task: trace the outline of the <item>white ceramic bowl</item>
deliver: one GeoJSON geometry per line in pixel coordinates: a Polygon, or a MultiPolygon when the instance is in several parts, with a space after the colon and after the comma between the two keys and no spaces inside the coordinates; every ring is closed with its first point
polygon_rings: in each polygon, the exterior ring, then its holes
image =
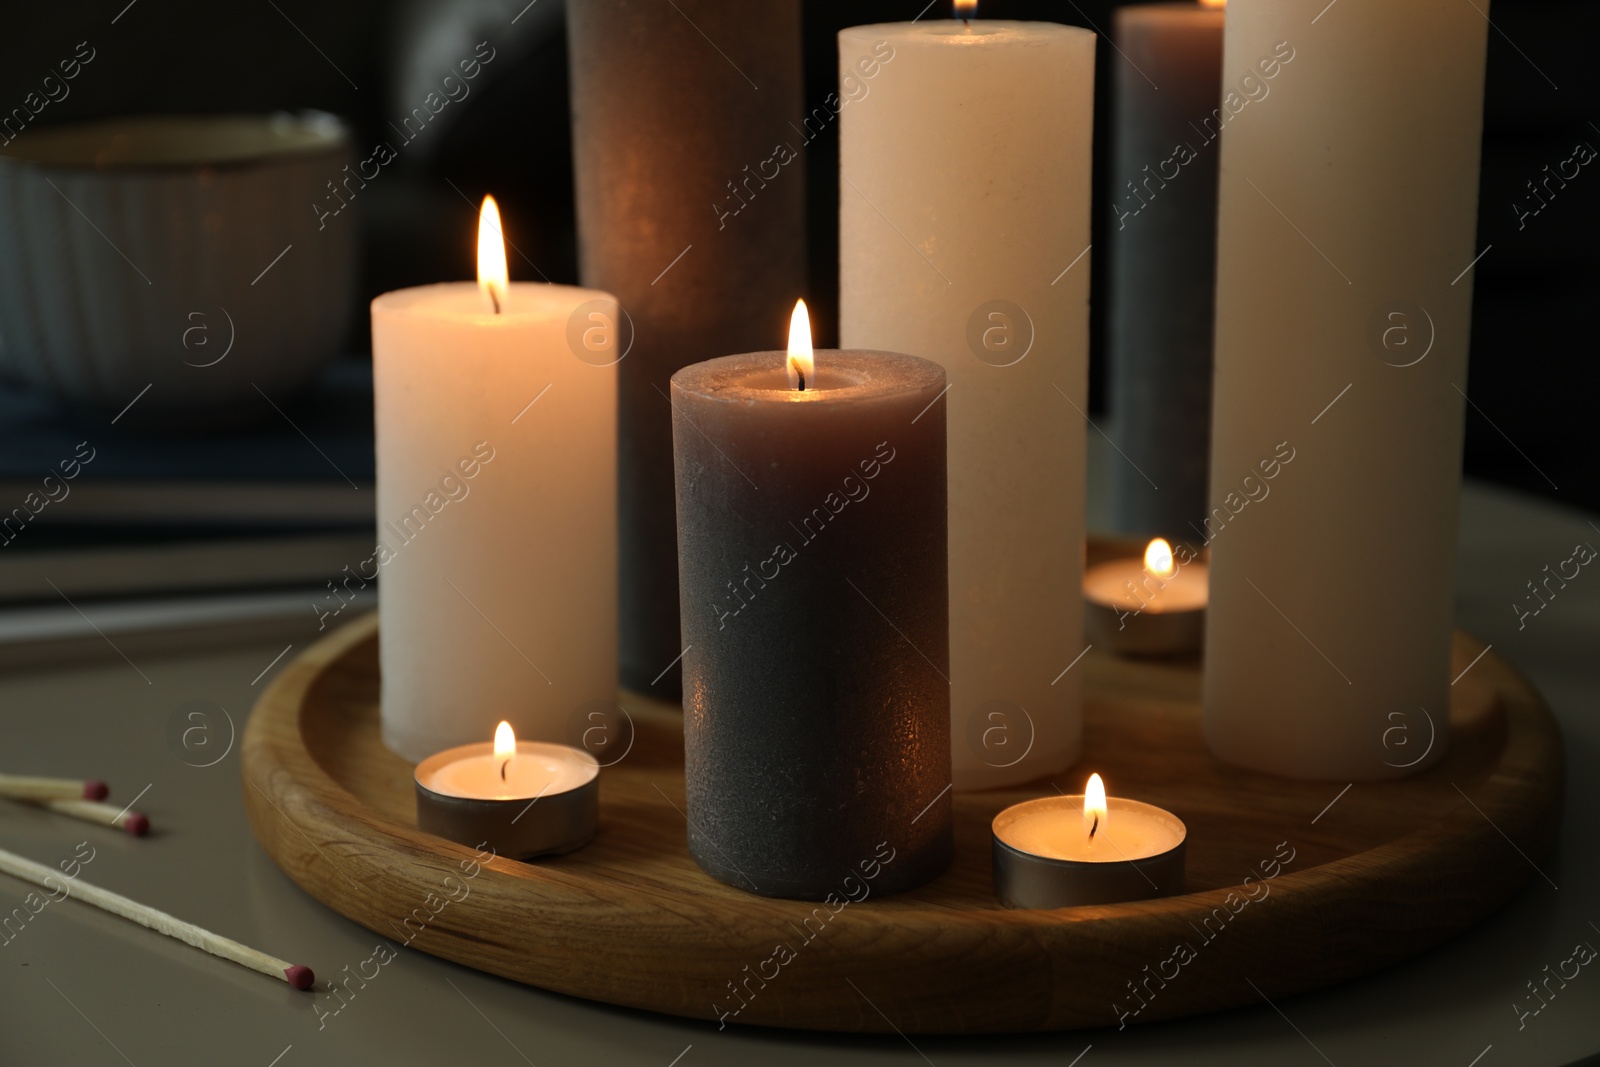
{"type": "Polygon", "coordinates": [[[346,128],[331,115],[308,113],[264,116],[151,116],[30,129],[0,154],[0,372],[84,407],[116,413],[150,385],[128,422],[148,426],[157,418],[178,422],[213,422],[257,405],[270,412],[256,389],[277,401],[305,384],[337,350],[349,324],[353,296],[356,228],[350,211],[321,219],[314,205],[337,205],[327,190],[355,172],[346,128]]]}

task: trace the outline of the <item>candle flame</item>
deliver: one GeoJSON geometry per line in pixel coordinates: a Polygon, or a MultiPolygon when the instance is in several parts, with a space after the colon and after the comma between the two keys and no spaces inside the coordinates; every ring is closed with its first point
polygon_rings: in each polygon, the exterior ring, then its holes
{"type": "Polygon", "coordinates": [[[803,300],[798,300],[791,318],[788,346],[787,370],[790,386],[800,391],[814,387],[814,353],[807,309],[803,300]]]}
{"type": "Polygon", "coordinates": [[[1090,777],[1086,786],[1084,798],[1083,820],[1091,843],[1099,830],[1103,829],[1107,820],[1107,805],[1103,781],[1098,773],[1093,773],[1090,777]]]}
{"type": "Polygon", "coordinates": [[[1148,545],[1144,555],[1144,566],[1147,572],[1154,577],[1162,579],[1169,578],[1175,573],[1176,569],[1170,544],[1164,538],[1154,538],[1148,545]]]}
{"type": "Polygon", "coordinates": [[[954,17],[966,20],[976,16],[978,4],[978,0],[954,0],[954,17]]]}
{"type": "Polygon", "coordinates": [[[508,272],[504,237],[497,203],[492,196],[485,196],[480,213],[477,249],[477,274],[480,290],[491,310],[497,315],[504,310],[508,293],[508,272]]]}
{"type": "Polygon", "coordinates": [[[1224,9],[1226,5],[1226,0],[1200,0],[1201,7],[1208,9],[1224,9]]]}
{"type": "Polygon", "coordinates": [[[496,729],[494,739],[494,754],[496,758],[504,759],[516,755],[516,740],[513,729],[509,723],[501,720],[496,729]]]}

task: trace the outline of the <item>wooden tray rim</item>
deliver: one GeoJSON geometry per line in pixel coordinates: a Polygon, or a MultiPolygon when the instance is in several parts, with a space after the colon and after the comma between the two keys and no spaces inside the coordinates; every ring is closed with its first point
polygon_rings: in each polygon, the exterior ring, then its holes
{"type": "MultiPolygon", "coordinates": [[[[1367,851],[1281,875],[1272,884],[1280,925],[1315,926],[1327,909],[1389,897],[1399,874],[1424,861],[1439,881],[1462,878],[1476,890],[1444,903],[1431,924],[1386,929],[1383,937],[1408,942],[1381,952],[1360,951],[1330,972],[1265,966],[1252,981],[1264,996],[1287,996],[1355,976],[1436,944],[1497,909],[1536,874],[1531,864],[1473,862],[1480,851],[1522,840],[1519,849],[1536,856],[1552,848],[1559,825],[1563,771],[1562,744],[1556,722],[1531,684],[1500,657],[1487,652],[1475,669],[1489,677],[1504,703],[1507,722],[1504,750],[1477,797],[1468,798],[1446,818],[1367,851]]],[[[368,873],[380,884],[396,873],[384,864],[395,855],[428,852],[446,867],[426,872],[435,876],[474,856],[474,850],[432,837],[369,809],[325,772],[309,752],[273,742],[265,728],[270,718],[300,707],[321,673],[377,634],[374,612],[348,623],[310,647],[283,669],[260,698],[245,730],[242,757],[246,810],[256,835],[281,868],[307,892],[345,916],[387,937],[345,893],[350,865],[379,861],[368,873]],[[340,851],[340,873],[317,874],[302,820],[291,820],[273,796],[341,831],[322,844],[359,847],[340,851]]],[[[1161,899],[1071,910],[1071,922],[1057,912],[961,909],[913,904],[894,898],[872,901],[873,931],[865,939],[842,927],[832,945],[846,959],[867,950],[891,928],[912,941],[946,944],[953,959],[976,938],[1004,937],[1012,951],[1045,960],[1048,975],[1079,953],[1085,925],[1122,926],[1145,919],[1168,930],[1226,906],[1232,886],[1161,899]]],[[[823,1019],[772,1008],[752,1011],[738,1022],[760,1025],[875,1032],[1016,1032],[1107,1025],[1116,1021],[1107,1011],[1089,1019],[1049,991],[988,1021],[951,1017],[947,1007],[890,1018],[863,1004],[854,1017],[823,1019]]],[[[428,953],[555,991],[634,1007],[714,1020],[713,1012],[667,995],[630,995],[572,972],[533,982],[523,966],[504,966],[473,959],[483,939],[439,925],[414,943],[428,953]]],[[[589,880],[545,867],[494,860],[484,865],[484,874],[525,884],[552,910],[594,904],[589,880]]],[[[1210,1002],[1167,1008],[1157,1000],[1139,1022],[1237,1006],[1253,999],[1247,992],[1218,991],[1210,1002]]],[[[772,939],[764,934],[728,955],[729,974],[767,952],[772,939]]],[[[1161,959],[1170,938],[1141,934],[1151,964],[1161,959]]],[[[608,920],[603,908],[592,913],[598,927],[608,920]]],[[[1350,933],[1335,930],[1329,945],[1350,933]]]]}

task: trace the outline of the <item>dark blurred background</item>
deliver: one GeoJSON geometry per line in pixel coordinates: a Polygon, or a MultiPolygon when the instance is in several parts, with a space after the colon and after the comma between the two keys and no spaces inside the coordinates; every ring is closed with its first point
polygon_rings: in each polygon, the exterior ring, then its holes
{"type": "MultiPolygon", "coordinates": [[[[365,301],[385,289],[473,275],[476,201],[491,190],[501,202],[509,234],[523,255],[510,258],[513,278],[576,282],[565,38],[561,0],[354,0],[336,5],[300,0],[248,0],[237,5],[185,0],[97,0],[34,10],[0,37],[0,103],[21,102],[58,58],[86,39],[98,52],[65,99],[38,117],[41,125],[130,112],[245,112],[313,108],[343,115],[356,129],[356,150],[363,155],[481,40],[497,51],[467,100],[451,106],[360,196],[361,300],[347,344],[352,353],[367,349],[365,301]]],[[[1600,375],[1588,312],[1597,293],[1600,175],[1587,166],[1538,215],[1519,222],[1512,203],[1527,196],[1526,183],[1569,155],[1581,140],[1600,149],[1599,71],[1591,52],[1600,35],[1600,7],[1572,0],[1525,0],[1492,8],[1478,246],[1493,246],[1476,267],[1470,393],[1465,463],[1468,474],[1600,510],[1591,418],[1600,375]]],[[[812,305],[820,344],[834,342],[837,295],[837,126],[830,126],[807,150],[812,305]]],[[[814,107],[836,88],[835,31],[846,25],[948,15],[943,0],[924,10],[921,0],[817,3],[805,4],[806,103],[814,107]]],[[[1106,31],[1112,5],[1103,1],[984,0],[983,16],[1061,21],[1106,31]]],[[[1101,38],[1095,150],[1099,187],[1106,185],[1107,75],[1120,58],[1101,38]]],[[[1092,315],[1094,406],[1103,411],[1102,316],[1092,315]]],[[[1098,245],[1111,217],[1101,196],[1094,215],[1098,245]]],[[[1094,256],[1094,292],[1102,293],[1105,258],[1094,256]]]]}

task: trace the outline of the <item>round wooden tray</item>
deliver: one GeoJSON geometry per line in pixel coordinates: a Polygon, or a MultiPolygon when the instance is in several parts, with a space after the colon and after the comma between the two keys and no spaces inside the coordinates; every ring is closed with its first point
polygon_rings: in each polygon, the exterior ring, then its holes
{"type": "MultiPolygon", "coordinates": [[[[917,891],[838,907],[752,896],[713,880],[696,867],[686,851],[681,715],[677,708],[624,694],[636,737],[626,757],[603,771],[601,829],[594,843],[577,853],[529,865],[495,858],[469,880],[473,851],[416,830],[412,769],[379,742],[377,620],[367,616],[330,635],[287,666],[257,704],[243,739],[244,800],[255,834],[280,866],[315,898],[384,937],[481,970],[580,997],[708,1020],[843,1031],[969,1032],[1065,1029],[1168,1018],[1274,999],[1360,975],[1427,948],[1484,918],[1527,882],[1557,836],[1563,769],[1559,730],[1536,692],[1499,657],[1484,654],[1452,689],[1450,756],[1442,765],[1408,780],[1382,784],[1302,783],[1221,767],[1205,751],[1198,716],[1198,662],[1138,662],[1090,653],[1077,668],[1086,670],[1085,766],[1103,772],[1116,791],[1175,811],[1189,825],[1187,896],[1057,911],[1007,911],[992,898],[989,821],[1004,805],[1052,791],[1052,784],[955,797],[956,859],[947,874],[917,891]]],[[[1466,668],[1482,647],[1458,634],[1455,670],[1466,668]]],[[[1077,789],[1086,770],[1055,778],[1065,792],[1077,789]]]]}

